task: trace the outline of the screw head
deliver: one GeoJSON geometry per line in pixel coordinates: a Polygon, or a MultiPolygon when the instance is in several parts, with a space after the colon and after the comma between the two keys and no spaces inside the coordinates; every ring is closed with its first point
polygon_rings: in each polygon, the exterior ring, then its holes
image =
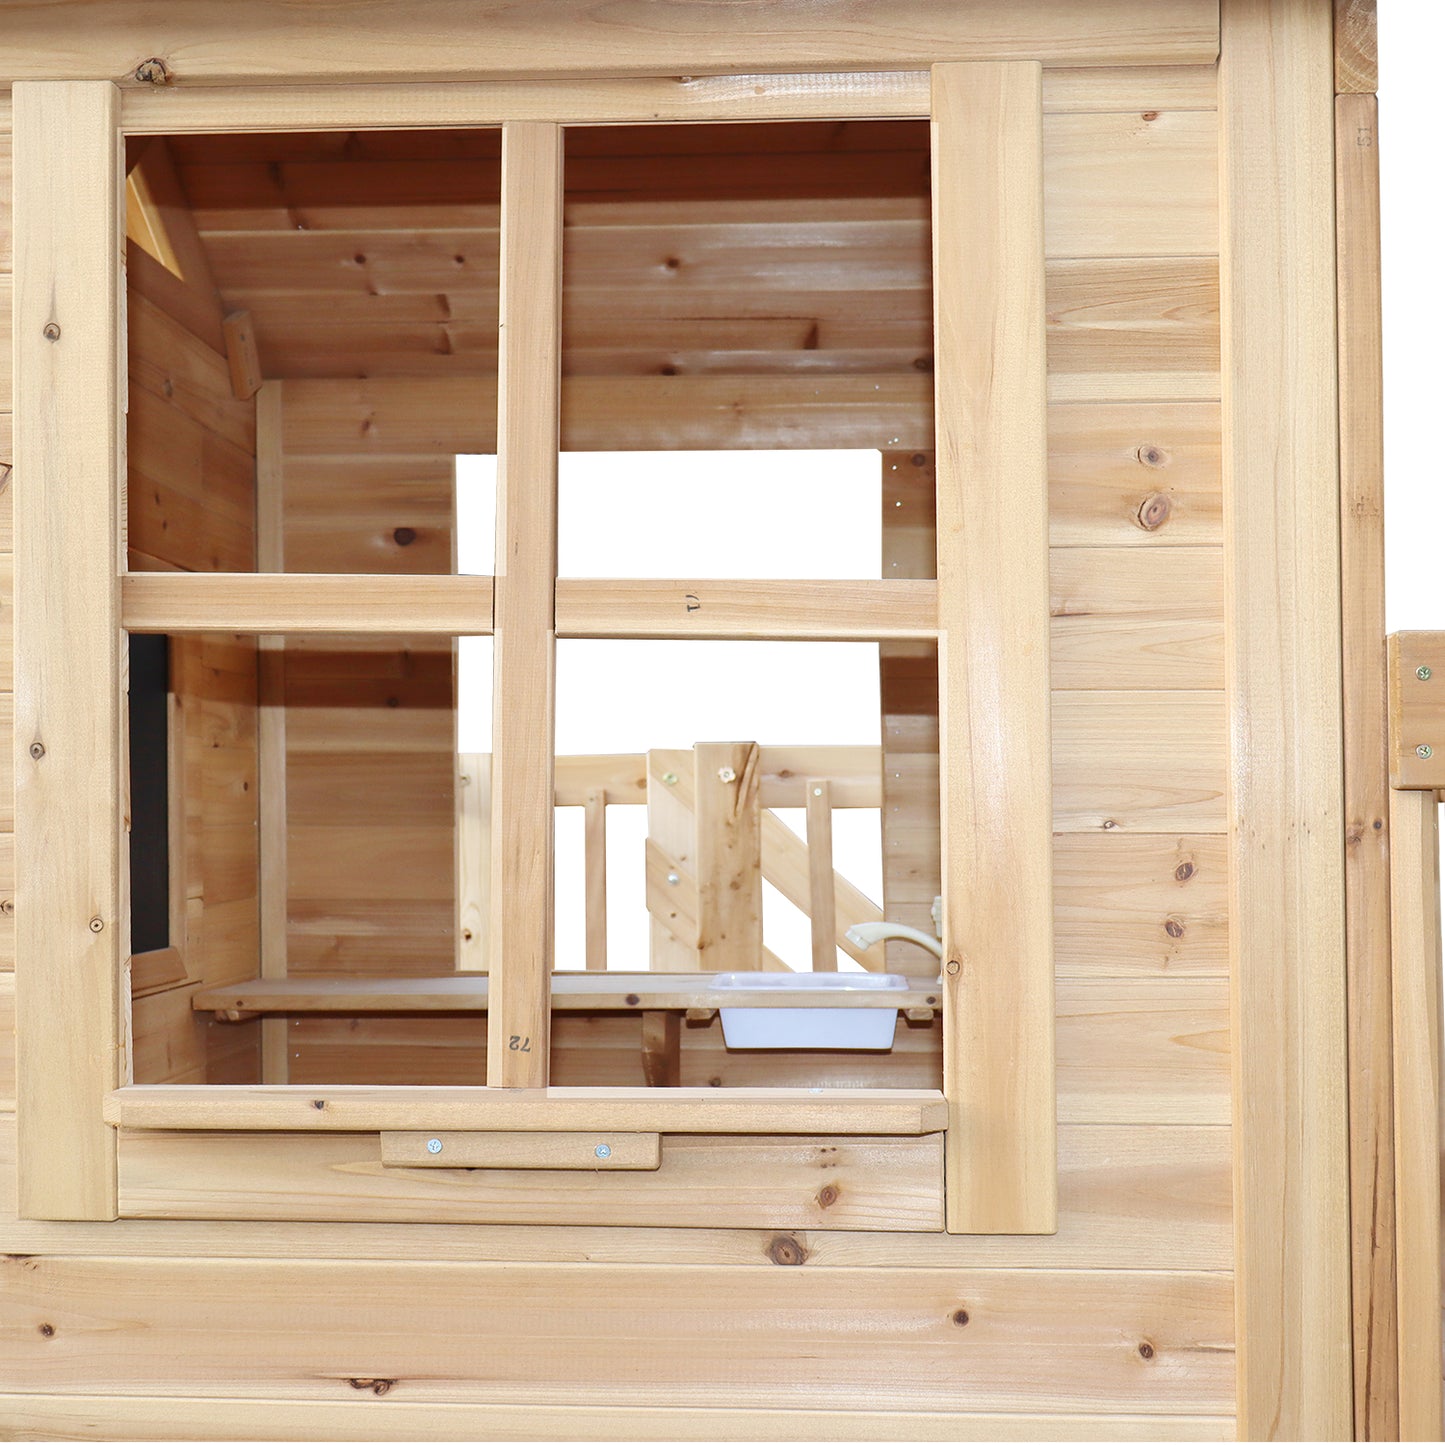
{"type": "Polygon", "coordinates": [[[61,335],[61,329],[59,325],[53,322],[49,322],[43,328],[43,335],[45,339],[53,342],[58,340],[61,335]]]}
{"type": "Polygon", "coordinates": [[[718,779],[725,784],[733,783],[737,776],[736,771],[731,766],[724,766],[718,770],[718,779]]]}
{"type": "Polygon", "coordinates": [[[677,886],[680,882],[680,876],[675,872],[671,872],[666,875],[666,882],[672,886],[677,886]]]}
{"type": "Polygon", "coordinates": [[[946,972],[952,976],[956,976],[961,971],[961,965],[959,961],[955,960],[950,960],[946,965],[946,972]]]}
{"type": "Polygon", "coordinates": [[[678,780],[678,775],[674,772],[668,772],[662,775],[662,781],[669,786],[673,786],[677,784],[678,780]]]}
{"type": "Polygon", "coordinates": [[[102,932],[104,928],[104,923],[102,919],[98,917],[93,917],[89,922],[89,929],[94,934],[98,934],[102,932]]]}
{"type": "Polygon", "coordinates": [[[1427,744],[1422,744],[1417,746],[1415,750],[1419,758],[1424,759],[1429,759],[1433,754],[1433,749],[1431,745],[1427,744]]]}
{"type": "Polygon", "coordinates": [[[812,795],[815,797],[823,797],[823,789],[820,787],[815,787],[812,791],[812,795]]]}
{"type": "Polygon", "coordinates": [[[1428,681],[1432,676],[1432,669],[1427,665],[1422,665],[1416,668],[1416,675],[1419,680],[1424,681],[1428,681]]]}
{"type": "Polygon", "coordinates": [[[442,1141],[438,1138],[433,1137],[428,1139],[426,1143],[427,1152],[433,1156],[442,1152],[443,1146],[442,1141]]]}
{"type": "Polygon", "coordinates": [[[45,754],[46,750],[43,744],[39,742],[35,742],[30,745],[29,752],[32,759],[39,761],[45,754]]]}
{"type": "Polygon", "coordinates": [[[596,1157],[600,1159],[605,1159],[609,1158],[612,1152],[610,1145],[602,1143],[597,1145],[594,1151],[596,1157]]]}

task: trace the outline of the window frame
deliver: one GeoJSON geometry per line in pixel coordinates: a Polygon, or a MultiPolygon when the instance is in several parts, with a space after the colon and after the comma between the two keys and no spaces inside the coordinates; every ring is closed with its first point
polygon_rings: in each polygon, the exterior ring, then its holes
{"type": "Polygon", "coordinates": [[[744,1134],[945,1134],[947,1227],[951,1232],[1049,1233],[1055,1225],[1047,541],[1044,411],[1041,65],[1033,60],[955,62],[910,74],[754,77],[657,100],[659,80],[119,90],[108,81],[18,81],[14,89],[16,248],[17,605],[17,832],[47,837],[45,859],[19,864],[21,1213],[41,1219],[118,1217],[116,1125],[142,1129],[327,1130],[464,1128],[563,1132],[583,1127],[744,1134]],[[935,283],[939,580],[849,583],[846,610],[815,581],[756,609],[747,583],[716,582],[688,637],[936,638],[940,645],[945,1071],[942,1091],[575,1089],[549,1087],[553,672],[556,635],[623,636],[675,627],[694,586],[556,580],[556,472],[560,407],[560,249],[563,127],[707,120],[850,119],[933,118],[935,275],[969,274],[968,286],[935,283]],[[498,394],[498,569],[496,578],[127,573],[124,496],[123,142],[126,135],[500,125],[503,133],[502,332],[498,394]],[[299,1090],[288,1086],[134,1086],[126,1057],[122,641],[124,631],[198,632],[217,629],[260,633],[390,631],[494,634],[493,896],[491,989],[486,1087],[299,1090]],[[63,637],[77,665],[56,670],[45,658],[63,637]],[[503,1046],[513,1034],[537,1041],[525,1052],[503,1046]],[[989,1170],[967,1167],[986,1146],[989,1170]],[[37,526],[58,507],[61,525],[37,526]]]}

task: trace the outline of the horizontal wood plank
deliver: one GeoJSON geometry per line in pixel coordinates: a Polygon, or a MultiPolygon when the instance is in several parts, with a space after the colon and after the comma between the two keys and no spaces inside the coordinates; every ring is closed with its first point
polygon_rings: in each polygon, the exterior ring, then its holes
{"type": "Polygon", "coordinates": [[[661,1137],[654,1133],[631,1132],[587,1133],[465,1133],[387,1132],[380,1136],[381,1163],[391,1167],[464,1169],[586,1170],[591,1171],[656,1170],[661,1162],[661,1137]]]}

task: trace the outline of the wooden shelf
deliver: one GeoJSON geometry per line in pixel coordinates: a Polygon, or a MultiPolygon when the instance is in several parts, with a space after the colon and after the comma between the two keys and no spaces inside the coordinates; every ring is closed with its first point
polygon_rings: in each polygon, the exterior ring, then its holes
{"type": "MultiPolygon", "coordinates": [[[[552,1010],[566,1012],[714,1011],[722,1007],[896,1008],[915,1011],[937,1008],[941,997],[937,984],[888,992],[839,989],[817,989],[791,994],[771,990],[721,992],[710,987],[710,975],[606,972],[553,974],[551,984],[552,1010]]],[[[452,974],[426,978],[311,978],[253,979],[221,988],[201,989],[193,997],[193,1008],[225,1015],[312,1014],[486,1013],[488,1005],[488,976],[452,974]]]]}
{"type": "Polygon", "coordinates": [[[910,1136],[938,1132],[946,1126],[946,1104],[937,1090],[736,1088],[543,1088],[315,1086],[128,1086],[107,1095],[105,1122],[128,1129],[310,1132],[363,1132],[401,1130],[519,1131],[638,1130],[661,1133],[717,1134],[910,1136]]]}

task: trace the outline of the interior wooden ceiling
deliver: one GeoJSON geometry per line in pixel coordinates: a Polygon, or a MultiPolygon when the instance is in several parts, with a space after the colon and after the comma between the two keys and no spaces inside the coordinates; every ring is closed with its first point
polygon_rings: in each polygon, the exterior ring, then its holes
{"type": "MultiPolygon", "coordinates": [[[[568,131],[564,255],[564,372],[569,375],[914,372],[931,367],[927,124],[919,121],[815,124],[612,127],[568,131]]],[[[500,134],[495,130],[191,137],[168,142],[226,308],[250,310],[266,376],[490,375],[496,359],[500,134]]]]}

